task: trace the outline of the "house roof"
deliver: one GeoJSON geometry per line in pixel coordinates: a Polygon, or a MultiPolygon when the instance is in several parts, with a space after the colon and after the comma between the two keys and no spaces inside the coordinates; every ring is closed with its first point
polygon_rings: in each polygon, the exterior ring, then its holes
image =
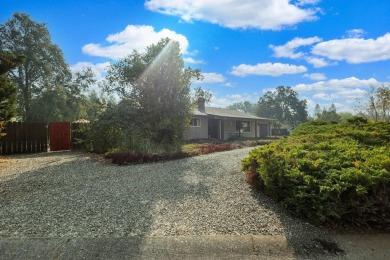
{"type": "Polygon", "coordinates": [[[259,117],[249,114],[234,110],[222,108],[209,107],[205,107],[205,112],[199,111],[199,109],[196,109],[193,114],[196,116],[212,116],[230,118],[254,119],[257,120],[269,120],[274,121],[274,119],[265,118],[259,117]]]}

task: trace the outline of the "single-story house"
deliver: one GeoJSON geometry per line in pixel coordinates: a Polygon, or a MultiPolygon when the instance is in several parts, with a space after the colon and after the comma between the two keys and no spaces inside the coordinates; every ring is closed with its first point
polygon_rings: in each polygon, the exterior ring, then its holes
{"type": "Polygon", "coordinates": [[[271,130],[272,122],[276,121],[273,119],[259,117],[249,114],[233,110],[221,108],[205,107],[205,101],[200,99],[198,102],[198,107],[194,110],[190,125],[185,132],[185,139],[211,139],[226,140],[234,136],[261,138],[266,137],[271,135],[271,130]]]}

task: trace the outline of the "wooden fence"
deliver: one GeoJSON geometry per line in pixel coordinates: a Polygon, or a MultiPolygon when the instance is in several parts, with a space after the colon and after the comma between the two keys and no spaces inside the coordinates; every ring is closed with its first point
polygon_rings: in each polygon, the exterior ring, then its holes
{"type": "Polygon", "coordinates": [[[4,129],[0,133],[5,133],[5,136],[0,137],[0,154],[36,153],[40,152],[68,150],[82,150],[86,148],[85,137],[86,128],[88,124],[84,123],[56,122],[45,123],[15,122],[6,122],[4,129]]]}
{"type": "Polygon", "coordinates": [[[7,122],[2,132],[7,135],[0,137],[0,154],[6,154],[29,153],[46,152],[48,149],[48,132],[47,123],[37,123],[7,122]]]}

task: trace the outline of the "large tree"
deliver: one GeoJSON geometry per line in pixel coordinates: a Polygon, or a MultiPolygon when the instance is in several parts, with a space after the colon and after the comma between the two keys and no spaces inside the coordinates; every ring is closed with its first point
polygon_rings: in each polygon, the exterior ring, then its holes
{"type": "Polygon", "coordinates": [[[38,97],[37,97],[31,101],[30,108],[31,113],[30,120],[37,121],[74,121],[78,119],[89,119],[88,109],[91,105],[92,100],[88,98],[87,91],[91,85],[95,84],[95,79],[91,69],[88,68],[80,72],[75,73],[69,81],[67,82],[52,84],[48,84],[41,92],[38,97]]]}
{"type": "Polygon", "coordinates": [[[179,43],[166,38],[159,41],[158,43],[150,45],[145,52],[141,52],[135,51],[125,58],[120,60],[109,68],[107,77],[108,83],[106,90],[115,92],[121,96],[128,109],[131,113],[134,128],[131,135],[137,134],[139,138],[150,141],[152,143],[161,145],[166,149],[178,149],[183,138],[184,131],[190,121],[192,104],[190,93],[190,86],[192,82],[200,77],[200,71],[184,67],[184,63],[180,52],[179,43]]]}
{"type": "Polygon", "coordinates": [[[0,52],[0,121],[6,121],[11,119],[15,114],[17,89],[15,85],[7,76],[8,72],[23,63],[23,56],[15,56],[10,53],[0,52]]]}
{"type": "Polygon", "coordinates": [[[371,86],[370,90],[367,93],[365,98],[359,101],[356,109],[358,114],[359,115],[372,120],[377,121],[390,121],[390,85],[382,85],[380,86],[371,86]]]}
{"type": "Polygon", "coordinates": [[[30,19],[29,15],[21,13],[16,13],[4,24],[0,24],[0,50],[5,52],[16,53],[25,57],[25,62],[16,69],[10,72],[9,76],[16,84],[18,88],[18,93],[17,97],[18,103],[18,111],[23,120],[28,121],[33,120],[34,116],[31,110],[32,102],[43,93],[48,86],[65,85],[70,81],[71,75],[68,65],[65,63],[62,52],[58,46],[52,43],[49,31],[44,23],[38,23],[30,19]]]}
{"type": "Polygon", "coordinates": [[[294,127],[308,120],[307,105],[306,100],[298,100],[298,94],[290,87],[278,86],[275,91],[267,91],[264,96],[260,98],[257,104],[256,115],[262,117],[277,119],[281,123],[283,123],[294,127]]]}
{"type": "Polygon", "coordinates": [[[239,111],[250,114],[255,114],[256,108],[256,104],[248,101],[243,101],[245,102],[237,102],[230,105],[226,107],[229,109],[231,109],[239,111]]]}

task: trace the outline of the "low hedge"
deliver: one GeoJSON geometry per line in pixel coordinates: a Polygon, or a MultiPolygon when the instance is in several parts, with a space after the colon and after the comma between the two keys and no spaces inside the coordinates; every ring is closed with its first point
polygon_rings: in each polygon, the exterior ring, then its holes
{"type": "Polygon", "coordinates": [[[201,144],[190,148],[178,153],[174,153],[168,154],[169,153],[155,154],[150,154],[138,152],[117,150],[113,150],[105,154],[105,159],[111,159],[113,163],[120,165],[129,165],[160,162],[186,158],[188,157],[217,152],[224,151],[232,150],[234,148],[229,144],[201,144]]]}
{"type": "Polygon", "coordinates": [[[313,223],[334,226],[362,227],[361,226],[390,229],[390,123],[380,122],[366,122],[362,120],[351,120],[350,122],[337,124],[333,123],[315,122],[303,124],[293,131],[292,135],[278,142],[252,150],[247,158],[242,161],[242,167],[247,173],[247,177],[250,182],[278,201],[296,215],[307,219],[313,223]]]}

